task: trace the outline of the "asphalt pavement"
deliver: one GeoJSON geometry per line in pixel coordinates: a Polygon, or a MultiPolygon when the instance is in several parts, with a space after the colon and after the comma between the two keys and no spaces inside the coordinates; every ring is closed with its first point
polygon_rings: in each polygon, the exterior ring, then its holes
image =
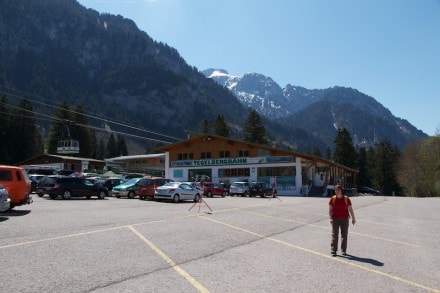
{"type": "Polygon", "coordinates": [[[254,292],[440,292],[440,198],[410,198],[371,196],[352,197],[352,201],[357,221],[356,225],[350,225],[347,256],[332,257],[330,253],[331,228],[328,218],[328,198],[287,197],[271,198],[252,198],[224,197],[206,198],[200,203],[185,202],[177,204],[150,200],[107,198],[103,200],[93,199],[51,200],[47,196],[40,198],[35,195],[32,205],[17,207],[11,211],[0,213],[0,292],[254,292]]]}

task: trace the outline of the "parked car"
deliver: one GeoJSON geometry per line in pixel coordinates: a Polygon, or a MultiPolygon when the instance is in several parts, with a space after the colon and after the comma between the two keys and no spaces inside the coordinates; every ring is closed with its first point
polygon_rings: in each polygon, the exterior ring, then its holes
{"type": "Polygon", "coordinates": [[[123,197],[127,197],[131,199],[135,198],[136,194],[137,186],[138,182],[143,178],[137,177],[139,178],[133,178],[126,181],[119,185],[113,187],[112,194],[114,196],[118,198],[123,197]]]}
{"type": "Polygon", "coordinates": [[[155,177],[148,176],[144,177],[138,182],[136,191],[136,195],[142,200],[149,198],[153,199],[154,197],[155,192],[158,187],[170,182],[173,182],[173,180],[160,177],[155,177]]]}
{"type": "Polygon", "coordinates": [[[207,197],[212,197],[215,195],[225,197],[227,193],[226,192],[223,186],[219,184],[211,182],[204,182],[203,185],[203,195],[207,197]]]}
{"type": "Polygon", "coordinates": [[[109,196],[112,196],[112,192],[114,187],[123,183],[122,179],[117,177],[111,177],[107,178],[100,178],[95,181],[95,185],[96,184],[106,187],[109,191],[109,196]]]}
{"type": "Polygon", "coordinates": [[[54,168],[50,167],[38,166],[31,166],[26,169],[28,176],[36,174],[41,175],[53,175],[57,174],[57,172],[54,168]]]}
{"type": "Polygon", "coordinates": [[[43,178],[47,176],[46,175],[38,174],[31,174],[33,175],[29,175],[29,177],[31,181],[31,193],[35,193],[38,186],[39,181],[43,178]]]}
{"type": "Polygon", "coordinates": [[[370,187],[358,187],[357,190],[358,193],[368,194],[379,195],[381,194],[381,192],[370,187]]]}
{"type": "Polygon", "coordinates": [[[6,189],[3,185],[0,184],[0,212],[6,211],[10,209],[11,205],[11,200],[6,189]]]}
{"type": "Polygon", "coordinates": [[[19,167],[13,166],[0,165],[0,182],[6,189],[11,200],[11,207],[32,203],[32,197],[30,196],[31,188],[31,181],[28,176],[26,172],[23,168],[19,167]]]}
{"type": "Polygon", "coordinates": [[[197,202],[201,199],[200,191],[192,186],[186,182],[169,182],[164,185],[157,188],[155,193],[154,198],[160,200],[164,199],[167,200],[171,200],[175,203],[185,200],[191,200],[197,202]]]}
{"type": "Polygon", "coordinates": [[[122,177],[123,181],[128,181],[130,179],[137,178],[141,178],[145,176],[145,174],[135,173],[127,173],[129,174],[124,174],[122,177]]]}
{"type": "Polygon", "coordinates": [[[57,170],[57,175],[61,175],[68,176],[75,172],[76,171],[70,170],[66,170],[62,169],[64,170],[57,170]]]}
{"type": "Polygon", "coordinates": [[[55,178],[62,177],[62,175],[47,175],[49,176],[45,176],[39,180],[36,187],[34,192],[40,197],[43,197],[45,193],[45,189],[46,185],[49,181],[50,178],[55,178]]]}
{"type": "Polygon", "coordinates": [[[82,178],[65,176],[49,176],[44,186],[44,193],[48,194],[51,199],[57,199],[60,195],[62,199],[70,199],[73,197],[85,197],[88,199],[95,195],[99,199],[104,199],[108,193],[108,189],[100,185],[94,184],[94,182],[86,178],[82,178]]]}
{"type": "Polygon", "coordinates": [[[224,190],[226,196],[230,195],[230,185],[232,184],[226,183],[220,183],[220,185],[224,190]]]}
{"type": "Polygon", "coordinates": [[[249,191],[249,196],[252,197],[256,196],[265,197],[269,196],[271,197],[275,194],[276,196],[276,189],[273,188],[269,183],[259,182],[253,182],[250,184],[249,191]]]}
{"type": "Polygon", "coordinates": [[[249,193],[249,183],[247,182],[233,182],[230,187],[230,188],[229,192],[231,196],[238,195],[243,196],[247,196],[249,193]]]}

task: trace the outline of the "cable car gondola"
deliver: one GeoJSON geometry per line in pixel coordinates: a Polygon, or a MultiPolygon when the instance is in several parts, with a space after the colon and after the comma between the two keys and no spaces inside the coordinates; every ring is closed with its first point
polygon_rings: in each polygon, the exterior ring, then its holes
{"type": "Polygon", "coordinates": [[[63,132],[63,139],[58,141],[57,146],[57,153],[60,154],[78,154],[79,152],[79,141],[71,138],[70,133],[69,126],[66,122],[65,128],[63,132]]]}

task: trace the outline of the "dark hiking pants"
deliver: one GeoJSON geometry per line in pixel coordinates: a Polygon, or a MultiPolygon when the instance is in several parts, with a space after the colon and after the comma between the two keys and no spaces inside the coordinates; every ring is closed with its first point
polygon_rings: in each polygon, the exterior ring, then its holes
{"type": "Polygon", "coordinates": [[[349,222],[349,218],[337,218],[333,217],[332,230],[332,231],[331,251],[335,253],[338,249],[339,228],[341,231],[341,248],[342,252],[346,252],[347,246],[347,241],[349,222]]]}

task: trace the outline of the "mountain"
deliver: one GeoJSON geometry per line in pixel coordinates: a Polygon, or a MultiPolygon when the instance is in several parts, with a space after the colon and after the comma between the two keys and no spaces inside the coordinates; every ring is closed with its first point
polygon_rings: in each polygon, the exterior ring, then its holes
{"type": "Polygon", "coordinates": [[[407,121],[395,116],[372,97],[366,95],[352,88],[336,87],[325,89],[316,89],[310,90],[302,87],[289,85],[282,89],[272,78],[256,73],[248,73],[241,76],[233,76],[223,69],[207,69],[202,72],[207,77],[212,79],[229,90],[240,100],[243,105],[254,108],[262,115],[283,125],[302,128],[308,133],[329,145],[333,142],[336,130],[340,128],[347,128],[353,137],[356,144],[360,145],[369,146],[382,139],[388,139],[399,148],[403,148],[407,143],[428,136],[421,131],[417,129],[407,121]]]}
{"type": "MultiPolygon", "coordinates": [[[[155,41],[146,33],[139,30],[134,22],[121,16],[102,14],[82,6],[75,0],[1,0],[0,21],[0,85],[3,92],[12,93],[23,92],[34,97],[44,97],[44,101],[57,105],[64,100],[74,107],[77,103],[89,112],[99,116],[174,136],[184,138],[187,130],[196,130],[203,119],[215,119],[216,115],[221,114],[234,125],[241,125],[243,121],[243,112],[247,111],[231,93],[199,73],[197,69],[188,65],[175,49],[155,41]]],[[[49,115],[45,109],[36,104],[37,110],[49,115]]]]}
{"type": "MultiPolygon", "coordinates": [[[[47,116],[39,116],[43,135],[47,138],[49,122],[43,122],[54,115],[52,105],[58,106],[65,100],[73,110],[79,104],[89,116],[89,123],[93,126],[150,138],[148,147],[145,140],[137,141],[137,150],[149,148],[158,141],[174,141],[170,137],[185,138],[187,131],[200,132],[202,121],[206,119],[212,126],[220,113],[231,126],[233,138],[242,138],[242,128],[250,110],[254,108],[262,113],[268,134],[274,145],[291,148],[305,152],[319,147],[323,152],[327,146],[333,146],[332,141],[336,133],[333,120],[323,120],[320,113],[309,115],[320,107],[309,108],[330,95],[337,89],[313,90],[288,85],[283,89],[273,80],[260,74],[251,74],[241,77],[231,77],[224,71],[215,71],[219,79],[206,78],[206,74],[185,62],[176,49],[154,40],[146,32],[140,31],[134,22],[119,15],[101,14],[94,10],[85,8],[75,0],[0,0],[1,5],[0,16],[0,95],[5,96],[11,104],[16,104],[23,96],[32,99],[34,111],[47,116]],[[326,126],[329,132],[325,133],[309,119],[315,119],[326,126]],[[131,126],[128,130],[122,124],[131,126]],[[161,133],[168,137],[157,135],[161,133]]],[[[415,135],[410,124],[402,120],[401,124],[409,131],[396,138],[401,146],[415,135]]],[[[359,129],[359,140],[369,134],[352,118],[353,129],[359,129]]],[[[339,111],[350,112],[354,104],[347,104],[345,109],[336,109],[335,118],[344,116],[339,111]]],[[[394,119],[386,118],[386,123],[394,123],[394,119]]],[[[366,123],[371,115],[359,109],[366,115],[366,123]]],[[[390,126],[388,131],[395,132],[395,128],[390,126]]],[[[338,125],[344,126],[343,120],[338,125]]]]}

